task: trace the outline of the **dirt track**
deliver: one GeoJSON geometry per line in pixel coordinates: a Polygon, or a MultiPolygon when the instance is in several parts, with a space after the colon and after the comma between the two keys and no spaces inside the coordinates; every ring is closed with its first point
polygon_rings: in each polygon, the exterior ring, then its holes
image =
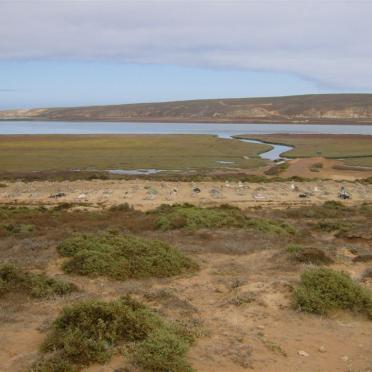
{"type": "Polygon", "coordinates": [[[349,203],[372,202],[372,185],[337,181],[285,182],[264,184],[228,182],[202,182],[198,183],[180,182],[160,182],[139,180],[123,181],[107,181],[97,180],[95,181],[52,182],[39,182],[25,183],[21,182],[11,183],[6,187],[0,189],[0,203],[6,204],[13,203],[30,205],[35,204],[53,205],[63,203],[74,203],[89,204],[93,206],[109,206],[127,203],[137,209],[142,210],[152,209],[164,203],[172,204],[186,202],[201,206],[211,206],[226,203],[241,207],[319,204],[329,200],[337,200],[339,188],[343,186],[351,193],[352,197],[349,203]],[[311,196],[304,198],[300,198],[299,193],[308,192],[311,196]],[[61,193],[59,197],[53,198],[57,193],[61,193]]]}

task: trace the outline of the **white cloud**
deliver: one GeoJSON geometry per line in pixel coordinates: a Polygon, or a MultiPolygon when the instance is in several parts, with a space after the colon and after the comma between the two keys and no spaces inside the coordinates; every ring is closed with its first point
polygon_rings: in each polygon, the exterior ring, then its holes
{"type": "Polygon", "coordinates": [[[105,59],[136,63],[163,63],[192,66],[225,67],[288,72],[304,76],[330,86],[354,89],[372,89],[372,45],[370,39],[372,32],[372,2],[349,0],[302,0],[220,1],[206,0],[202,1],[184,0],[163,1],[151,0],[143,1],[127,0],[43,1],[25,0],[21,2],[15,0],[4,2],[0,1],[0,59],[105,59]]]}

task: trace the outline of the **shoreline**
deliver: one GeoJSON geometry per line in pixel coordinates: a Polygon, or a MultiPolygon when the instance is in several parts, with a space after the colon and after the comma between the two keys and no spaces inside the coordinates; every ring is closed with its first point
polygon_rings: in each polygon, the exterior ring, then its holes
{"type": "Polygon", "coordinates": [[[29,118],[29,117],[23,118],[12,118],[6,119],[0,118],[0,122],[23,122],[21,121],[33,122],[37,121],[44,122],[58,122],[81,123],[91,122],[116,123],[140,123],[159,124],[163,123],[170,124],[168,123],[183,124],[255,124],[294,125],[359,125],[372,126],[372,117],[370,120],[350,121],[347,119],[329,119],[321,120],[317,119],[295,120],[264,120],[256,118],[241,120],[234,119],[224,120],[214,119],[192,120],[187,120],[175,118],[164,119],[148,118],[126,118],[124,119],[120,118],[116,119],[112,118],[108,119],[100,118],[91,118],[83,119],[85,118],[74,119],[64,118],[54,119],[38,117],[29,118]]]}

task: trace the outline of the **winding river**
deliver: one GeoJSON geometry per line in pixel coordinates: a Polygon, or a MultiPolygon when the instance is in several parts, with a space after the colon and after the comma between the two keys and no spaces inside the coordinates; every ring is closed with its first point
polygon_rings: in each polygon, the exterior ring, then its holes
{"type": "MultiPolygon", "coordinates": [[[[39,134],[202,134],[215,135],[222,138],[232,138],[233,136],[255,134],[353,134],[372,135],[372,125],[326,125],[304,124],[237,124],[171,123],[167,123],[93,122],[56,122],[34,121],[0,121],[0,135],[39,134]]],[[[293,148],[289,146],[270,144],[274,148],[264,153],[260,154],[261,158],[269,160],[276,160],[281,159],[281,155],[293,148]]],[[[263,143],[259,141],[245,139],[240,141],[255,143],[263,143]]],[[[156,172],[156,170],[147,170],[149,171],[156,172]]],[[[142,175],[142,170],[138,170],[142,175]]]]}

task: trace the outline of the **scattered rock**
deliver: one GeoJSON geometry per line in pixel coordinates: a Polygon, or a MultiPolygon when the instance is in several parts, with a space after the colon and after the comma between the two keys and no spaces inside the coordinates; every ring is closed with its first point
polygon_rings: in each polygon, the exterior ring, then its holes
{"type": "Polygon", "coordinates": [[[325,347],[323,345],[319,347],[318,351],[322,353],[325,353],[326,351],[325,347]]]}
{"type": "Polygon", "coordinates": [[[298,355],[302,356],[303,357],[309,357],[309,355],[306,351],[300,350],[299,352],[298,350],[298,355]]]}
{"type": "Polygon", "coordinates": [[[209,191],[209,192],[212,198],[219,198],[221,195],[220,191],[218,189],[214,188],[209,191]]]}

